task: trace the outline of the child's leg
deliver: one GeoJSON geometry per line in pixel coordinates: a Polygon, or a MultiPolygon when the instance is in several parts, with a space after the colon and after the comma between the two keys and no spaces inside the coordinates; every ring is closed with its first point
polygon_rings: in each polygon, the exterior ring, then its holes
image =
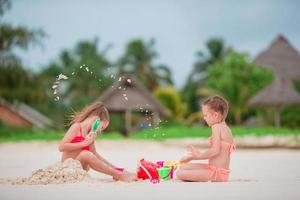
{"type": "Polygon", "coordinates": [[[87,169],[88,165],[89,166],[93,169],[99,172],[101,172],[105,174],[113,176],[115,179],[120,180],[118,179],[125,181],[132,181],[136,179],[132,176],[133,175],[127,173],[123,173],[112,168],[105,163],[99,159],[92,153],[89,151],[81,151],[77,157],[76,156],[76,160],[79,160],[81,163],[84,169],[87,169]]]}
{"type": "Polygon", "coordinates": [[[119,174],[120,172],[117,171],[113,169],[100,160],[92,153],[88,151],[81,151],[77,157],[76,156],[76,160],[78,160],[81,162],[83,169],[87,170],[89,166],[93,169],[100,172],[104,173],[108,175],[114,176],[119,174]]]}
{"type": "Polygon", "coordinates": [[[196,170],[207,169],[207,164],[199,163],[188,163],[190,164],[185,164],[180,166],[180,170],[196,170]]]}
{"type": "Polygon", "coordinates": [[[208,169],[206,169],[202,168],[204,169],[191,170],[193,169],[185,170],[181,169],[177,171],[176,175],[177,177],[177,179],[185,181],[190,181],[205,182],[210,180],[212,172],[208,169]]]}

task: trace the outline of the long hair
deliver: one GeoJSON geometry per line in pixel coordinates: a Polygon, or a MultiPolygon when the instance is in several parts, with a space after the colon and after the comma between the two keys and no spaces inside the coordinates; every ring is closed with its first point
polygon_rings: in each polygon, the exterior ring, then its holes
{"type": "Polygon", "coordinates": [[[82,111],[78,112],[74,112],[71,116],[70,126],[71,125],[75,123],[79,123],[83,121],[87,118],[91,116],[99,116],[101,120],[109,120],[109,114],[106,108],[102,102],[98,101],[94,103],[85,107],[82,111]]]}

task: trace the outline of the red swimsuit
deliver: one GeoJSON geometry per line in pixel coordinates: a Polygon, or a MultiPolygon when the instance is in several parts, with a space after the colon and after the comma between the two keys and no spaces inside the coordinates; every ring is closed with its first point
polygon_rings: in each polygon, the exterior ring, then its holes
{"type": "MultiPolygon", "coordinates": [[[[85,140],[85,138],[82,133],[82,129],[80,124],[80,136],[78,136],[74,137],[72,141],[70,142],[72,143],[76,143],[81,142],[85,140]]],[[[80,149],[90,151],[90,147],[89,146],[85,146],[80,149]]]]}

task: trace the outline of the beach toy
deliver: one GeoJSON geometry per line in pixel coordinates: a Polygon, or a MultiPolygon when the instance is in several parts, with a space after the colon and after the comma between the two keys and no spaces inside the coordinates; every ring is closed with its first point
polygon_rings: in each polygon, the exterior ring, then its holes
{"type": "Polygon", "coordinates": [[[158,170],[159,178],[163,180],[169,180],[173,178],[173,174],[174,170],[173,172],[173,167],[163,167],[156,169],[158,170]]]}
{"type": "Polygon", "coordinates": [[[160,167],[164,167],[164,161],[157,161],[156,164],[160,167]]]}
{"type": "Polygon", "coordinates": [[[147,161],[143,159],[141,159],[139,163],[139,166],[137,172],[137,177],[140,179],[146,180],[147,179],[151,179],[149,180],[153,183],[158,183],[159,181],[159,176],[157,168],[159,166],[151,162],[147,161]]]}
{"type": "MultiPolygon", "coordinates": [[[[122,168],[117,168],[119,167],[115,168],[115,170],[122,172],[126,169],[122,168]]],[[[114,177],[113,180],[116,180],[114,177]]]]}
{"type": "Polygon", "coordinates": [[[161,180],[159,179],[165,180],[169,180],[173,179],[174,175],[174,172],[178,169],[180,165],[185,163],[179,161],[177,162],[171,160],[167,161],[157,161],[156,164],[142,159],[139,162],[139,166],[137,172],[137,177],[144,180],[149,179],[153,183],[157,183],[161,180]]]}
{"type": "Polygon", "coordinates": [[[168,161],[166,161],[166,165],[165,166],[169,167],[173,167],[175,171],[179,166],[180,164],[180,162],[177,162],[170,160],[168,161]]]}
{"type": "Polygon", "coordinates": [[[92,129],[94,132],[95,132],[99,126],[100,124],[101,126],[101,122],[100,118],[98,118],[93,122],[92,129]]]}
{"type": "Polygon", "coordinates": [[[169,160],[168,162],[167,160],[165,166],[169,166],[169,167],[173,166],[175,172],[180,166],[181,165],[183,165],[188,163],[189,162],[185,162],[175,161],[169,160]]]}
{"type": "Polygon", "coordinates": [[[171,167],[170,176],[170,177],[172,180],[174,176],[174,172],[179,168],[180,164],[179,160],[178,162],[177,162],[170,160],[168,161],[166,161],[166,165],[164,166],[169,167],[171,167]]]}
{"type": "Polygon", "coordinates": [[[126,169],[123,168],[114,168],[118,171],[122,172],[126,169]]]}

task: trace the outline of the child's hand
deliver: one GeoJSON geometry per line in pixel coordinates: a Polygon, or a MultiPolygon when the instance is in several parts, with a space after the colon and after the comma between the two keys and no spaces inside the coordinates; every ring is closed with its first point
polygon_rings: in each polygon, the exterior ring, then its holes
{"type": "Polygon", "coordinates": [[[188,146],[187,149],[188,153],[194,158],[192,159],[195,159],[199,156],[200,152],[198,149],[193,146],[188,146]]]}
{"type": "Polygon", "coordinates": [[[96,137],[97,135],[100,134],[101,134],[102,130],[102,126],[101,125],[99,126],[98,127],[95,132],[96,137]]]}
{"type": "Polygon", "coordinates": [[[180,163],[186,163],[194,159],[192,157],[191,155],[187,155],[185,156],[180,159],[180,163]]]}
{"type": "Polygon", "coordinates": [[[84,146],[89,146],[90,145],[95,141],[96,137],[96,133],[92,132],[90,132],[86,137],[84,141],[83,142],[84,146]]]}
{"type": "Polygon", "coordinates": [[[188,153],[189,154],[185,156],[180,159],[180,162],[184,163],[185,162],[189,162],[189,161],[197,159],[197,158],[200,153],[200,151],[195,148],[196,147],[190,146],[187,148],[188,153]]]}
{"type": "Polygon", "coordinates": [[[90,133],[91,135],[90,136],[92,141],[94,142],[96,140],[97,134],[96,132],[92,132],[90,133]]]}

